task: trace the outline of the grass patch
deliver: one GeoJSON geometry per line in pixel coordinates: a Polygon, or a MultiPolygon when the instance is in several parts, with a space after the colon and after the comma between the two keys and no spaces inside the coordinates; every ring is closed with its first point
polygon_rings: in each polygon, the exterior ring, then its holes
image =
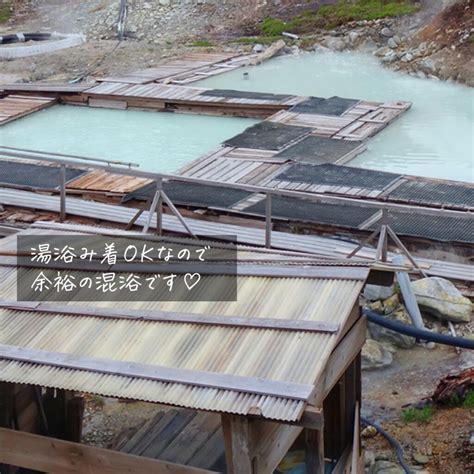
{"type": "Polygon", "coordinates": [[[99,408],[103,408],[105,404],[105,402],[103,398],[98,395],[92,395],[90,399],[91,403],[96,407],[99,408]]]}
{"type": "Polygon", "coordinates": [[[470,409],[474,409],[474,389],[472,389],[467,391],[464,395],[462,395],[455,393],[450,397],[447,403],[448,407],[462,407],[470,409]]]}
{"type": "Polygon", "coordinates": [[[274,18],[269,17],[265,18],[261,26],[261,30],[263,35],[268,37],[271,36],[277,36],[282,34],[282,33],[291,29],[291,23],[287,23],[282,20],[274,18]]]}
{"type": "Polygon", "coordinates": [[[466,392],[464,400],[462,404],[463,407],[466,408],[470,409],[474,409],[474,390],[470,390],[466,392]]]}
{"type": "Polygon", "coordinates": [[[344,0],[335,5],[323,5],[318,11],[319,15],[333,21],[347,22],[348,21],[374,20],[383,18],[400,16],[416,12],[420,9],[420,4],[407,0],[390,0],[386,1],[382,0],[366,0],[350,1],[344,0]]]}
{"type": "Polygon", "coordinates": [[[296,33],[304,33],[319,28],[331,29],[351,21],[373,20],[390,17],[395,17],[414,13],[420,9],[420,4],[414,0],[339,0],[338,4],[328,5],[322,5],[319,9],[306,11],[298,15],[288,22],[275,18],[266,18],[261,25],[261,31],[264,36],[273,36],[280,35],[284,31],[296,33]]]}
{"type": "Polygon", "coordinates": [[[429,423],[432,418],[434,410],[431,406],[426,406],[420,409],[412,407],[403,410],[401,416],[402,420],[406,423],[416,422],[421,423],[429,423]]]}
{"type": "Polygon", "coordinates": [[[8,21],[10,19],[12,12],[10,3],[5,3],[7,4],[0,4],[0,23],[8,21]]]}
{"type": "Polygon", "coordinates": [[[211,47],[215,46],[211,41],[207,40],[197,40],[192,43],[192,46],[197,47],[211,47]]]}

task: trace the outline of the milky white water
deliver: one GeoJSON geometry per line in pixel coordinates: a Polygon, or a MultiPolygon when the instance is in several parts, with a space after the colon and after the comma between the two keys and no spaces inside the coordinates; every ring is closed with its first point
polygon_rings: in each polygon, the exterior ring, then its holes
{"type": "Polygon", "coordinates": [[[142,169],[160,172],[174,172],[189,162],[218,147],[223,140],[237,134],[258,121],[247,119],[149,112],[145,111],[96,109],[84,107],[58,105],[15,121],[0,127],[0,145],[36,150],[62,153],[139,163],[142,169]]]}
{"type": "Polygon", "coordinates": [[[310,53],[304,55],[279,57],[255,67],[240,69],[201,81],[195,85],[214,88],[228,88],[252,91],[259,91],[328,97],[335,95],[352,98],[382,101],[404,100],[413,102],[412,108],[375,137],[368,140],[368,150],[349,164],[355,166],[438,178],[474,181],[474,120],[473,116],[474,100],[474,90],[465,86],[427,79],[421,79],[384,69],[373,56],[353,53],[310,53]],[[243,72],[249,73],[246,79],[243,72]]]}

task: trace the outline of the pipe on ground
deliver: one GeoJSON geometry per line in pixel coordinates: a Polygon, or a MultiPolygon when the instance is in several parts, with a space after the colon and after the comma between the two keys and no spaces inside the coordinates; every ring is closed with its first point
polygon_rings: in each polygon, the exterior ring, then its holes
{"type": "Polygon", "coordinates": [[[391,320],[376,313],[364,307],[363,312],[367,317],[368,321],[396,332],[416,338],[418,340],[428,341],[460,348],[474,350],[474,340],[435,333],[424,329],[420,329],[395,321],[391,320]]]}

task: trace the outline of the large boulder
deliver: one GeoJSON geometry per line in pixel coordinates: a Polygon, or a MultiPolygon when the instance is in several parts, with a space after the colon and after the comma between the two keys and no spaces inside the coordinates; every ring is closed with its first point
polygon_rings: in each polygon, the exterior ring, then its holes
{"type": "Polygon", "coordinates": [[[392,363],[393,359],[391,352],[384,348],[383,345],[372,339],[367,339],[362,349],[361,354],[362,370],[381,368],[389,365],[392,363]]]}
{"type": "Polygon", "coordinates": [[[382,286],[371,284],[366,284],[364,289],[363,296],[369,301],[384,300],[394,295],[395,291],[395,285],[387,286],[382,286]]]}
{"type": "Polygon", "coordinates": [[[325,46],[331,50],[336,51],[343,51],[347,46],[345,42],[341,39],[336,37],[328,36],[326,36],[323,40],[325,46]]]}
{"type": "MultiPolygon", "coordinates": [[[[416,342],[415,338],[396,332],[373,323],[369,323],[369,330],[372,338],[377,341],[390,343],[400,348],[408,349],[414,346],[416,342]]],[[[402,308],[384,317],[389,319],[403,323],[403,324],[412,325],[411,319],[405,310],[402,308]]]]}
{"type": "Polygon", "coordinates": [[[381,460],[383,461],[378,461],[370,468],[369,473],[372,474],[404,474],[405,472],[400,466],[394,463],[387,461],[381,460]]]}
{"type": "Polygon", "coordinates": [[[450,321],[459,323],[464,322],[470,322],[472,314],[472,304],[468,298],[464,297],[461,293],[450,281],[437,277],[424,278],[411,283],[412,287],[421,310],[443,321],[450,321]]]}

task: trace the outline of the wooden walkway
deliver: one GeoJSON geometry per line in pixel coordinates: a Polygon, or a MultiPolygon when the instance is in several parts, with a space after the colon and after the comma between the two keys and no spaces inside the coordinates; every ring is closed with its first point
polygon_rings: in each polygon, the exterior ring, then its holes
{"type": "Polygon", "coordinates": [[[351,140],[363,140],[372,136],[379,132],[404,112],[410,108],[411,104],[407,102],[388,102],[384,103],[376,102],[361,101],[340,116],[332,116],[315,114],[301,113],[289,111],[281,111],[268,119],[271,121],[288,125],[307,127],[311,127],[315,135],[333,138],[351,140]]]}
{"type": "MultiPolygon", "coordinates": [[[[283,109],[287,109],[303,100],[304,97],[290,96],[286,99],[274,98],[263,99],[230,97],[208,95],[210,89],[158,83],[134,84],[127,84],[115,82],[101,82],[101,83],[85,91],[81,95],[83,102],[93,107],[115,108],[122,109],[132,108],[149,109],[159,111],[178,111],[217,115],[231,115],[256,118],[265,118],[283,109]]],[[[68,97],[63,98],[68,103],[68,97]]]]}
{"type": "Polygon", "coordinates": [[[28,97],[17,95],[10,95],[0,99],[0,126],[48,107],[52,105],[56,102],[56,98],[44,97],[40,97],[28,96],[28,97]]]}
{"type": "MultiPolygon", "coordinates": [[[[272,247],[276,249],[300,252],[323,258],[334,259],[344,259],[357,245],[332,238],[309,235],[290,234],[284,232],[272,231],[272,247]]],[[[83,217],[118,224],[127,225],[136,213],[136,209],[127,207],[88,201],[76,198],[67,198],[67,213],[72,216],[83,217]]],[[[239,244],[248,244],[254,246],[265,246],[265,231],[261,229],[251,228],[230,224],[225,224],[189,218],[185,218],[186,223],[196,235],[203,237],[216,236],[235,236],[239,244]]],[[[0,205],[15,206],[42,211],[59,212],[60,206],[60,199],[56,196],[51,196],[20,190],[0,188],[0,205]]],[[[470,265],[449,262],[417,257],[415,259],[428,275],[468,282],[474,282],[474,274],[470,265]]],[[[182,225],[176,217],[164,214],[163,219],[163,229],[168,232],[182,234],[187,234],[182,225]]],[[[376,250],[365,247],[358,254],[358,259],[374,260],[376,250]]],[[[137,220],[136,225],[143,226],[147,223],[150,214],[146,210],[137,220]]],[[[156,228],[156,215],[152,215],[151,228],[156,228]]],[[[394,257],[394,253],[389,252],[388,256],[389,262],[394,257]]]]}
{"type": "Polygon", "coordinates": [[[114,450],[136,455],[150,457],[218,472],[226,472],[224,441],[220,416],[214,413],[197,412],[193,410],[179,409],[170,409],[165,411],[161,411],[132,431],[126,431],[113,447],[114,450]]]}
{"type": "Polygon", "coordinates": [[[190,53],[179,58],[167,60],[155,67],[133,71],[127,74],[96,78],[100,82],[110,82],[134,84],[144,84],[152,82],[160,82],[182,84],[193,82],[213,75],[220,74],[244,65],[252,58],[256,56],[255,54],[249,55],[240,55],[236,53],[215,53],[198,52],[194,53],[190,53]]]}
{"type": "Polygon", "coordinates": [[[110,173],[102,170],[93,170],[67,183],[67,190],[78,190],[85,193],[90,192],[95,192],[121,194],[121,195],[132,192],[152,182],[151,180],[132,176],[127,176],[110,173]]]}

